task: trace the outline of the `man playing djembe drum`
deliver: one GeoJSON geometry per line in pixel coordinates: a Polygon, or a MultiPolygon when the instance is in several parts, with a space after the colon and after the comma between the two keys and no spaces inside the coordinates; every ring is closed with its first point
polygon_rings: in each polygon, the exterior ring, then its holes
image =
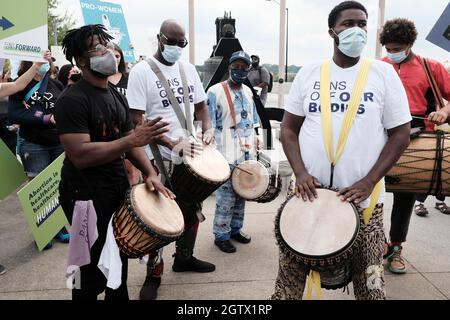
{"type": "MultiPolygon", "coordinates": [[[[417,31],[413,22],[406,19],[397,18],[386,22],[380,35],[380,43],[387,49],[387,56],[382,60],[391,64],[399,75],[408,96],[409,108],[413,118],[411,124],[412,128],[420,127],[425,128],[429,131],[433,131],[435,123],[439,125],[447,121],[449,106],[435,112],[438,102],[433,96],[421,57],[413,52],[412,48],[417,37],[417,31]]],[[[413,193],[400,193],[394,192],[393,205],[391,217],[390,242],[387,246],[385,256],[388,260],[388,269],[395,274],[403,274],[407,272],[407,267],[402,255],[402,243],[406,241],[411,216],[414,207],[415,213],[420,216],[425,216],[429,213],[423,204],[428,195],[417,195],[413,193]],[[417,198],[418,203],[414,205],[417,198]]],[[[450,100],[450,75],[442,64],[431,59],[427,59],[430,70],[441,93],[445,99],[450,100]]],[[[437,195],[436,208],[444,213],[449,214],[450,210],[444,202],[445,196],[437,195]]]]}
{"type": "Polygon", "coordinates": [[[63,50],[68,61],[75,61],[83,74],[83,79],[66,90],[59,98],[56,104],[55,120],[59,136],[66,153],[66,157],[61,172],[61,180],[59,188],[61,206],[72,225],[69,261],[79,263],[79,283],[75,282],[75,287],[72,291],[72,299],[77,300],[95,300],[100,293],[105,291],[105,300],[128,300],[127,281],[128,258],[121,254],[121,285],[116,289],[106,288],[107,280],[97,265],[107,237],[108,224],[112,216],[122,203],[129,185],[122,158],[125,153],[133,164],[148,176],[147,185],[151,191],[156,189],[167,197],[174,197],[172,193],[162,185],[156,173],[141,147],[160,139],[168,130],[168,123],[158,118],[143,125],[134,131],[130,118],[128,106],[125,97],[108,84],[108,76],[118,72],[110,36],[102,25],[88,25],[77,29],[70,30],[63,39],[63,50]],[[98,237],[89,237],[91,247],[83,246],[85,230],[89,230],[89,236],[92,229],[97,229],[98,237]],[[89,220],[86,227],[75,232],[75,225],[83,225],[89,220]],[[73,242],[75,233],[77,240],[81,235],[82,241],[73,242]],[[88,252],[83,251],[84,247],[88,252]]]}
{"type": "MultiPolygon", "coordinates": [[[[392,67],[382,61],[371,61],[361,58],[361,53],[367,41],[367,9],[356,1],[345,1],[332,9],[328,19],[329,34],[334,44],[333,60],[304,66],[297,75],[291,89],[285,109],[281,135],[283,147],[296,178],[296,195],[306,202],[320,201],[316,188],[322,186],[340,189],[337,195],[345,202],[354,202],[361,216],[360,239],[352,257],[352,276],[355,298],[360,299],[385,299],[383,268],[383,247],[384,243],[383,210],[384,186],[378,183],[396,162],[409,143],[410,124],[411,118],[404,88],[392,67]],[[374,190],[379,190],[379,197],[375,196],[373,203],[374,210],[370,212],[368,223],[362,221],[364,209],[368,207],[374,190]],[[343,120],[350,109],[355,110],[351,123],[343,120]],[[351,96],[359,90],[362,99],[352,102],[351,96]],[[339,137],[343,131],[347,133],[343,143],[339,137]],[[339,158],[333,150],[342,150],[339,158]],[[366,81],[360,74],[367,74],[366,81]],[[345,130],[345,123],[350,129],[345,130]]],[[[289,250],[280,243],[279,270],[272,299],[302,299],[308,269],[297,263],[289,250]]]]}
{"type": "MultiPolygon", "coordinates": [[[[159,148],[164,164],[154,163],[162,173],[162,165],[167,167],[168,175],[172,176],[174,166],[172,160],[172,151],[177,150],[186,153],[190,152],[190,145],[188,139],[178,140],[185,135],[181,122],[185,121],[188,127],[193,125],[194,114],[201,123],[202,138],[198,139],[206,144],[210,144],[213,140],[208,111],[206,104],[206,94],[194,65],[179,62],[183,50],[188,44],[183,26],[173,20],[167,20],[162,23],[158,36],[158,50],[148,61],[142,61],[132,68],[129,78],[127,97],[130,105],[132,117],[136,124],[144,113],[149,117],[154,118],[161,116],[166,121],[170,123],[170,130],[167,134],[167,138],[157,143],[162,144],[159,148]],[[185,100],[190,100],[188,104],[190,111],[186,112],[185,100]],[[182,69],[185,73],[186,81],[183,81],[182,69]],[[170,95],[173,91],[172,101],[170,95]],[[180,109],[182,114],[177,114],[180,109]],[[156,76],[159,71],[160,76],[156,76]]],[[[211,263],[195,258],[193,254],[199,223],[198,215],[201,215],[202,204],[194,201],[186,201],[177,195],[177,202],[183,213],[185,221],[185,231],[182,238],[176,242],[176,251],[172,270],[176,272],[192,271],[204,273],[215,271],[215,265],[211,263]]],[[[147,264],[147,275],[140,293],[140,300],[154,300],[157,296],[157,290],[160,286],[163,267],[162,250],[152,255],[147,264]]],[[[147,155],[152,159],[156,158],[152,150],[146,148],[147,155]]]]}

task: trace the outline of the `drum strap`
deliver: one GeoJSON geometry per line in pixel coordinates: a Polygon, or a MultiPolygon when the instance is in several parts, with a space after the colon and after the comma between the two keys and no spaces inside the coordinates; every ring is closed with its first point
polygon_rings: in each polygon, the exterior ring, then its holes
{"type": "MultiPolygon", "coordinates": [[[[445,106],[441,92],[434,77],[429,66],[428,60],[425,58],[421,59],[423,67],[429,83],[434,96],[436,109],[438,111],[443,108],[445,106]]],[[[437,131],[448,132],[448,128],[447,130],[443,125],[437,126],[439,125],[435,125],[434,130],[437,131]]]]}
{"type": "Polygon", "coordinates": [[[428,79],[431,88],[435,99],[436,107],[437,110],[444,108],[444,104],[442,95],[434,77],[432,73],[431,72],[428,62],[426,58],[422,58],[422,64],[428,79]]]}
{"type": "MultiPolygon", "coordinates": [[[[325,147],[327,155],[332,167],[332,175],[334,167],[340,158],[346,144],[350,130],[356,117],[365,86],[372,66],[372,60],[364,59],[356,80],[348,107],[345,114],[336,150],[336,154],[334,153],[333,142],[333,136],[331,110],[330,77],[330,60],[325,60],[321,67],[320,93],[321,105],[322,129],[325,147]]],[[[330,187],[332,187],[332,183],[330,183],[330,187]]]]}
{"type": "MultiPolygon", "coordinates": [[[[325,60],[321,67],[321,81],[320,90],[321,106],[322,128],[326,152],[331,165],[330,188],[333,184],[334,168],[341,156],[347,141],[349,133],[357,114],[364,89],[366,85],[373,61],[368,59],[364,59],[353,88],[351,98],[349,102],[348,109],[346,110],[338,142],[336,153],[334,155],[333,142],[333,137],[331,113],[330,77],[330,60],[325,60]]],[[[381,181],[379,181],[373,191],[370,203],[369,208],[365,209],[363,215],[366,225],[369,221],[381,190],[381,181]]]]}
{"type": "MultiPolygon", "coordinates": [[[[244,144],[242,140],[240,135],[238,125],[237,127],[236,117],[235,113],[234,106],[231,96],[230,91],[226,82],[227,81],[222,81],[221,84],[226,95],[228,104],[235,129],[236,133],[238,137],[240,146],[245,150],[246,150],[251,146],[247,144],[244,144]]],[[[247,150],[245,153],[245,160],[248,160],[249,156],[249,154],[247,150]]]]}
{"type": "Polygon", "coordinates": [[[173,109],[180,123],[182,128],[188,131],[191,136],[192,134],[192,127],[193,123],[191,118],[190,107],[190,102],[187,82],[186,79],[186,75],[183,68],[179,62],[178,64],[182,82],[183,90],[184,105],[185,109],[185,114],[182,113],[181,107],[176,98],[165,77],[160,69],[155,62],[151,59],[146,59],[147,62],[152,70],[158,78],[164,88],[169,99],[173,109]]]}
{"type": "Polygon", "coordinates": [[[320,274],[318,271],[310,270],[308,277],[307,286],[307,300],[311,300],[312,298],[312,290],[313,286],[315,286],[317,291],[319,301],[321,298],[321,285],[320,274]]]}

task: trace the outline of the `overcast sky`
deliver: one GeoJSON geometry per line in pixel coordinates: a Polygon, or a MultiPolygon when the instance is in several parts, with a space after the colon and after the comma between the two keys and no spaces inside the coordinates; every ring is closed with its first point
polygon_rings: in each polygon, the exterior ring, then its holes
{"type": "MultiPolygon", "coordinates": [[[[215,28],[215,19],[223,15],[225,11],[231,11],[232,17],[236,19],[236,35],[245,51],[251,54],[255,53],[260,55],[262,63],[278,64],[279,12],[279,5],[273,1],[261,0],[195,0],[196,64],[202,64],[210,55],[216,41],[215,28]]],[[[300,65],[332,55],[332,41],[328,34],[327,18],[330,11],[341,0],[285,0],[289,11],[289,64],[300,65]]],[[[135,56],[152,54],[156,47],[156,35],[163,20],[170,18],[175,19],[185,26],[188,36],[188,0],[110,0],[109,2],[121,4],[125,15],[131,40],[135,48],[135,56]]],[[[414,49],[416,53],[442,61],[450,60],[450,53],[425,40],[426,37],[448,4],[448,0],[386,0],[386,19],[402,17],[414,20],[419,34],[414,49]]],[[[367,57],[375,57],[378,0],[361,0],[369,12],[368,31],[369,41],[364,53],[367,57]]],[[[83,23],[79,0],[61,0],[60,12],[68,11],[77,21],[77,27],[83,23]]],[[[189,60],[189,48],[183,51],[183,60],[189,60]]]]}

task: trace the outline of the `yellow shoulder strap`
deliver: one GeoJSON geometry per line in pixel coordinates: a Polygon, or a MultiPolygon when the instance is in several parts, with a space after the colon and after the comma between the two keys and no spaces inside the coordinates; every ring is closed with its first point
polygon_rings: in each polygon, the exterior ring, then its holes
{"type": "Polygon", "coordinates": [[[341,130],[337,148],[336,149],[336,154],[334,154],[333,145],[333,136],[331,114],[330,75],[330,66],[331,64],[329,60],[324,61],[321,67],[320,97],[321,101],[322,133],[323,132],[325,148],[330,162],[334,166],[341,156],[348,138],[349,133],[356,116],[372,65],[372,60],[364,59],[356,80],[348,107],[345,113],[344,121],[341,130]]]}
{"type": "MultiPolygon", "coordinates": [[[[348,108],[345,113],[344,119],[341,130],[336,151],[334,155],[333,144],[333,136],[331,116],[330,79],[330,60],[325,60],[321,67],[321,80],[320,89],[321,107],[322,129],[325,147],[330,162],[334,167],[341,156],[345,146],[353,123],[356,117],[357,113],[373,62],[367,59],[364,59],[356,80],[349,103],[348,108]]],[[[370,206],[364,210],[363,214],[365,225],[369,222],[378,199],[381,188],[381,181],[379,181],[373,191],[371,199],[370,206]]]]}

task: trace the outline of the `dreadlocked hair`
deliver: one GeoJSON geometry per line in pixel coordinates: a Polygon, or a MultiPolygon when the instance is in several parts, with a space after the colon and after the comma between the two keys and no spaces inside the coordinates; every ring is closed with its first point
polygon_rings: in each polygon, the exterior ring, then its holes
{"type": "Polygon", "coordinates": [[[87,25],[80,28],[74,29],[69,30],[64,37],[62,41],[62,45],[63,51],[67,60],[73,64],[73,59],[80,57],[85,53],[92,44],[93,36],[96,35],[100,38],[101,41],[108,42],[114,38],[106,32],[106,28],[100,24],[96,24],[94,25],[87,25]],[[88,39],[90,39],[91,43],[87,43],[88,39]]]}

